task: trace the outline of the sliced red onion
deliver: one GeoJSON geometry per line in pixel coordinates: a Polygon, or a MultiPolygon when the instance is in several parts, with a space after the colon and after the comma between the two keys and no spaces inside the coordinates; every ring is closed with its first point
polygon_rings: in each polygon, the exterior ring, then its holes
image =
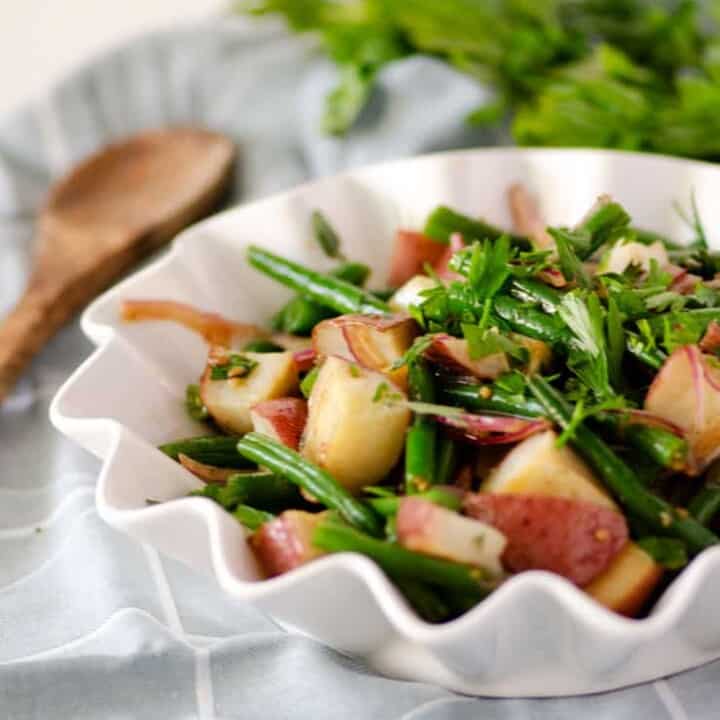
{"type": "Polygon", "coordinates": [[[655,427],[666,430],[682,438],[686,434],[681,427],[650,411],[638,409],[627,409],[619,408],[607,410],[606,412],[629,416],[628,417],[629,424],[640,425],[644,425],[650,427],[655,427]]]}
{"type": "Polygon", "coordinates": [[[437,416],[436,419],[441,423],[460,431],[465,439],[475,444],[482,445],[505,444],[515,443],[550,427],[551,423],[545,419],[530,420],[520,417],[496,415],[477,415],[468,413],[457,416],[437,416]]]}

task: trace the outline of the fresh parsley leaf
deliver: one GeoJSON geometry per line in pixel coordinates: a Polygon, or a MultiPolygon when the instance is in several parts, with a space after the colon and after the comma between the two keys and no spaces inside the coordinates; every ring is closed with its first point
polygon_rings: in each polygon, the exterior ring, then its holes
{"type": "Polygon", "coordinates": [[[681,540],[673,538],[649,536],[638,540],[637,544],[655,560],[655,562],[670,570],[677,570],[686,566],[689,561],[686,546],[681,540]]]}
{"type": "Polygon", "coordinates": [[[666,289],[672,282],[672,276],[669,272],[662,270],[656,258],[650,258],[649,271],[643,287],[666,289]]]}
{"type": "Polygon", "coordinates": [[[669,355],[677,348],[686,345],[698,343],[704,334],[708,323],[707,319],[699,318],[687,312],[666,313],[662,318],[662,344],[669,355]]]}
{"type": "Polygon", "coordinates": [[[480,301],[484,301],[492,297],[500,291],[511,274],[510,262],[512,255],[510,244],[510,239],[508,235],[503,235],[493,242],[487,238],[482,245],[478,243],[474,243],[471,259],[468,280],[472,288],[476,293],[480,301]]]}
{"type": "Polygon", "coordinates": [[[494,386],[498,389],[515,397],[524,397],[526,388],[526,378],[522,373],[515,371],[511,371],[502,375],[494,382],[494,386]]]}
{"type": "Polygon", "coordinates": [[[555,241],[557,249],[561,271],[566,280],[570,282],[575,282],[580,286],[588,289],[592,287],[592,282],[588,274],[574,250],[572,242],[567,231],[560,228],[548,228],[548,231],[555,241]]]}
{"type": "Polygon", "coordinates": [[[576,228],[576,232],[584,232],[589,234],[590,238],[587,251],[580,253],[581,259],[586,259],[602,246],[614,238],[620,237],[629,227],[631,218],[622,206],[604,194],[596,202],[576,228]]]}
{"type": "Polygon", "coordinates": [[[484,329],[480,326],[462,323],[461,327],[464,337],[467,341],[469,355],[472,360],[477,360],[487,356],[499,353],[505,353],[521,361],[526,360],[527,352],[525,348],[500,332],[495,328],[484,329]]]}
{"type": "Polygon", "coordinates": [[[690,297],[695,303],[702,307],[716,307],[720,301],[720,295],[717,290],[712,289],[701,283],[699,283],[695,286],[693,294],[690,297]]]}
{"type": "Polygon", "coordinates": [[[608,307],[606,323],[608,369],[609,375],[613,386],[618,389],[622,387],[623,380],[622,367],[622,362],[625,349],[625,341],[622,316],[615,299],[611,296],[608,300],[608,307]]]}
{"type": "Polygon", "coordinates": [[[581,382],[590,389],[601,402],[614,394],[609,381],[609,371],[604,329],[603,311],[598,296],[592,292],[585,297],[578,291],[572,291],[565,295],[558,308],[558,313],[573,335],[568,360],[568,366],[578,377],[581,382]]]}

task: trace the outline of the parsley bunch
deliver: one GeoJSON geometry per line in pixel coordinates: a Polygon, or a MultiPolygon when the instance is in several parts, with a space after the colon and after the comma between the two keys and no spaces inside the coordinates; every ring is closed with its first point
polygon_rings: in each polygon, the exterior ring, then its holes
{"type": "Polygon", "coordinates": [[[439,57],[495,89],[493,100],[471,113],[470,122],[492,126],[508,122],[517,143],[527,145],[615,147],[714,159],[720,156],[720,44],[715,38],[719,3],[690,0],[450,0],[241,0],[236,6],[246,13],[283,15],[295,32],[317,31],[325,51],[339,66],[339,83],[327,98],[323,126],[328,133],[343,134],[351,128],[369,99],[380,68],[395,60],[418,52],[439,57]]]}

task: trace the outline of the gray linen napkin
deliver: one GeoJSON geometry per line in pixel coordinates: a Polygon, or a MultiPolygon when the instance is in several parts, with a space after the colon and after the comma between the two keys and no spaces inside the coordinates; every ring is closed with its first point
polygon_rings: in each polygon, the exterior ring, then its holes
{"type": "MultiPolygon", "coordinates": [[[[38,358],[0,415],[0,718],[125,719],[236,718],[266,720],[275,718],[482,719],[514,720],[522,718],[583,720],[655,718],[675,720],[718,717],[713,702],[720,662],[667,680],[603,695],[572,699],[508,700],[465,698],[432,686],[386,679],[308,639],[287,635],[254,608],[227,599],[212,582],[105,526],[94,511],[93,490],[99,463],[51,429],[46,415],[51,394],[91,349],[75,323],[60,334],[38,358]]],[[[338,141],[318,133],[321,98],[334,81],[334,71],[316,55],[309,40],[289,37],[273,25],[250,30],[242,23],[223,21],[183,27],[147,36],[105,55],[69,78],[38,103],[0,121],[0,312],[8,308],[20,293],[29,264],[33,217],[50,182],[78,159],[107,142],[139,130],[167,124],[196,123],[227,133],[237,141],[241,155],[235,182],[235,199],[252,199],[348,167],[446,148],[490,143],[494,138],[465,128],[461,117],[483,100],[483,91],[467,78],[428,58],[411,58],[393,64],[382,73],[380,90],[352,136],[338,141]]]]}

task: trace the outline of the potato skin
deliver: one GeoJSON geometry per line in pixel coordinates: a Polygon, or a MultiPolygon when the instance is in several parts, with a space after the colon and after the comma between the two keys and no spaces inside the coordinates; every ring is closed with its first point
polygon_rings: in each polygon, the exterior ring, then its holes
{"type": "Polygon", "coordinates": [[[313,348],[319,357],[338,356],[372,370],[383,372],[396,384],[405,389],[407,371],[405,367],[393,371],[391,367],[409,349],[418,333],[417,323],[407,315],[400,314],[386,317],[374,315],[344,315],[320,322],[313,330],[312,336],[313,348]]]}
{"type": "Polygon", "coordinates": [[[410,496],[402,499],[398,513],[396,526],[398,539],[401,545],[411,550],[476,566],[486,570],[496,577],[502,574],[500,559],[507,543],[503,535],[491,526],[476,520],[469,518],[420,498],[410,496]]]}
{"type": "MultiPolygon", "coordinates": [[[[528,439],[512,450],[492,473],[489,479],[483,486],[484,491],[510,493],[532,493],[596,503],[610,509],[617,509],[615,502],[597,482],[589,469],[579,457],[566,447],[558,450],[555,446],[556,433],[549,431],[528,439]]],[[[594,599],[611,610],[629,617],[637,615],[662,577],[663,569],[646,553],[629,539],[625,545],[605,569],[583,588],[594,599]]]]}
{"type": "Polygon", "coordinates": [[[264,434],[294,450],[298,449],[301,438],[307,419],[307,402],[300,398],[286,397],[262,401],[252,406],[251,411],[251,417],[254,431],[264,434]]]}
{"type": "Polygon", "coordinates": [[[400,403],[389,403],[375,397],[380,385],[385,384],[388,392],[404,398],[404,394],[383,375],[338,357],[328,357],[322,366],[309,399],[308,419],[300,451],[309,460],[326,470],[351,492],[357,492],[363,487],[377,482],[387,475],[399,459],[404,447],[405,433],[410,421],[410,411],[400,403]]]}
{"type": "Polygon", "coordinates": [[[296,510],[288,510],[273,520],[264,524],[253,533],[249,540],[250,545],[266,576],[273,577],[293,569],[323,554],[323,551],[312,545],[312,532],[325,515],[325,513],[314,514],[296,510]]]}
{"type": "Polygon", "coordinates": [[[621,513],[593,503],[543,495],[482,493],[467,493],[463,503],[464,511],[472,517],[496,527],[507,539],[508,543],[503,555],[503,562],[508,571],[515,572],[535,569],[551,571],[564,577],[580,587],[585,586],[606,570],[628,541],[628,530],[625,518],[621,513]]]}

